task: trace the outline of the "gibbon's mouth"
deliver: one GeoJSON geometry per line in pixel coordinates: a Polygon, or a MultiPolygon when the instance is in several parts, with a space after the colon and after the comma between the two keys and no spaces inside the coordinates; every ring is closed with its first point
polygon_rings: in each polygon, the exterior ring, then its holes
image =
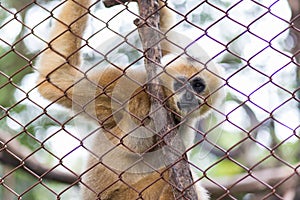
{"type": "Polygon", "coordinates": [[[188,102],[177,102],[177,105],[180,110],[191,111],[198,108],[201,103],[200,100],[194,100],[196,101],[188,102]]]}

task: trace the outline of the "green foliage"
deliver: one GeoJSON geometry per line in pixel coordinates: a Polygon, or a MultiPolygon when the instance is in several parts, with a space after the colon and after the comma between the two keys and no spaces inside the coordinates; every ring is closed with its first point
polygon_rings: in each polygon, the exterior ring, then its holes
{"type": "Polygon", "coordinates": [[[4,107],[10,107],[14,102],[15,104],[14,93],[15,91],[18,87],[18,85],[24,76],[33,70],[29,67],[27,67],[28,63],[28,61],[19,56],[19,55],[10,49],[8,48],[1,48],[1,45],[0,47],[0,96],[1,96],[0,100],[0,104],[4,107]]]}
{"type": "Polygon", "coordinates": [[[226,160],[221,160],[221,161],[214,164],[207,172],[208,176],[213,177],[220,177],[225,175],[226,174],[228,176],[235,175],[239,174],[243,172],[246,172],[244,168],[243,168],[235,162],[231,161],[232,160],[224,159],[226,160]]]}
{"type": "MultiPolygon", "coordinates": [[[[8,184],[7,186],[13,188],[14,192],[24,200],[44,200],[57,199],[60,193],[65,199],[78,199],[78,195],[76,196],[72,193],[78,194],[78,186],[70,187],[65,193],[64,191],[69,185],[59,184],[56,182],[44,180],[24,172],[23,170],[19,169],[20,170],[15,170],[9,178],[12,179],[13,177],[12,183],[17,183],[13,185],[8,184]],[[42,180],[43,184],[40,184],[42,180]]],[[[0,197],[3,197],[4,192],[11,193],[6,187],[0,187],[0,197]]],[[[11,195],[15,198],[8,200],[14,200],[21,199],[16,196],[11,195]]],[[[0,166],[0,174],[2,170],[0,166]]]]}

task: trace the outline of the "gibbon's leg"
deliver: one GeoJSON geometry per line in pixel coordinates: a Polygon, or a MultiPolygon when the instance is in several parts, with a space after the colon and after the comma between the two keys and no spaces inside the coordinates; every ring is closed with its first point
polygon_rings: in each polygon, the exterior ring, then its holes
{"type": "Polygon", "coordinates": [[[39,90],[43,96],[51,101],[56,102],[68,107],[72,107],[72,102],[71,102],[73,86],[75,77],[78,76],[78,70],[76,69],[80,64],[80,56],[79,51],[81,47],[82,39],[81,37],[87,24],[88,12],[88,8],[90,5],[90,0],[68,0],[63,3],[63,9],[55,20],[53,29],[51,30],[49,44],[46,50],[42,53],[38,63],[38,67],[40,74],[39,81],[40,85],[39,90]]]}
{"type": "MultiPolygon", "coordinates": [[[[173,200],[174,198],[171,186],[161,177],[163,176],[167,181],[168,177],[168,172],[163,175],[158,172],[152,172],[147,174],[143,174],[141,179],[135,183],[130,183],[129,181],[123,180],[126,184],[122,184],[118,189],[112,192],[111,191],[110,198],[108,199],[115,200],[128,200],[139,199],[139,197],[142,197],[142,199],[149,200],[162,200],[160,199],[169,200],[173,200]]],[[[136,177],[136,174],[132,174],[132,177],[136,177]]]]}
{"type": "Polygon", "coordinates": [[[167,6],[166,0],[164,1],[159,0],[160,12],[160,27],[162,30],[162,32],[168,31],[174,24],[174,18],[175,18],[173,14],[169,8],[167,6]]]}
{"type": "Polygon", "coordinates": [[[172,188],[170,184],[166,185],[165,186],[163,189],[161,196],[160,195],[159,200],[167,200],[174,199],[174,196],[172,188]]]}
{"type": "Polygon", "coordinates": [[[164,1],[166,2],[160,1],[159,0],[160,12],[160,22],[159,24],[161,32],[163,33],[162,38],[161,44],[162,56],[164,56],[168,54],[173,53],[172,49],[174,49],[174,45],[172,45],[172,42],[168,41],[168,39],[169,31],[173,31],[170,28],[176,24],[175,21],[175,17],[171,10],[167,6],[166,0],[164,1]]]}

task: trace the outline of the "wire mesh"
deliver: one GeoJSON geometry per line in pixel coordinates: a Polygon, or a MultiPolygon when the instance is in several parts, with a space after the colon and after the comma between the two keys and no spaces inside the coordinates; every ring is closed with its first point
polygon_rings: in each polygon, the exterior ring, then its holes
{"type": "Polygon", "coordinates": [[[0,195],[1,199],[173,199],[172,189],[180,187],[169,178],[171,167],[182,161],[189,163],[193,176],[193,183],[182,189],[182,196],[189,188],[199,185],[207,190],[211,199],[274,199],[295,200],[300,198],[299,160],[300,144],[299,86],[300,74],[299,68],[300,6],[297,0],[249,1],[163,1],[154,13],[162,13],[166,9],[176,20],[168,22],[161,20],[161,30],[152,29],[153,35],[158,33],[162,38],[147,37],[153,40],[145,50],[139,39],[138,29],[133,22],[137,17],[144,22],[139,15],[135,2],[126,3],[106,9],[100,1],[78,0],[51,1],[45,0],[29,1],[0,1],[0,195]],[[157,43],[161,44],[163,57],[161,64],[153,60],[148,60],[157,70],[157,77],[148,77],[144,69],[145,52],[157,43]],[[147,90],[150,81],[159,78],[165,95],[162,99],[157,99],[160,105],[154,108],[151,99],[158,98],[147,90]],[[164,137],[173,130],[179,131],[177,136],[184,140],[185,148],[164,146],[164,137]],[[176,124],[168,130],[162,130],[167,123],[165,113],[171,113],[176,124]],[[165,150],[176,154],[176,160],[169,160],[163,157],[165,150]],[[158,118],[161,125],[153,124],[153,118],[158,118]],[[157,134],[163,131],[163,136],[157,134]]]}

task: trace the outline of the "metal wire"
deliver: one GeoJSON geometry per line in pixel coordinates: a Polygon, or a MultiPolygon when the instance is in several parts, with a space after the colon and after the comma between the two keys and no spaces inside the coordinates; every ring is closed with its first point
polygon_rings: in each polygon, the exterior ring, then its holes
{"type": "MultiPolygon", "coordinates": [[[[96,191],[87,183],[82,181],[82,177],[97,166],[101,165],[118,177],[113,183],[109,184],[107,188],[113,187],[115,183],[121,182],[136,193],[142,199],[142,193],[161,179],[172,185],[164,176],[167,170],[160,171],[153,163],[143,160],[142,156],[121,172],[104,162],[112,152],[119,148],[132,152],[136,150],[125,142],[130,135],[138,132],[140,127],[134,127],[122,136],[116,134],[111,129],[111,120],[134,98],[145,92],[145,87],[127,73],[130,69],[144,60],[143,49],[132,40],[134,30],[124,35],[110,25],[124,12],[139,17],[127,3],[121,6],[108,21],[94,14],[99,2],[92,5],[88,12],[91,19],[106,25],[102,28],[96,29],[88,36],[78,36],[82,41],[82,47],[70,55],[60,67],[69,62],[69,58],[87,49],[86,60],[92,60],[86,69],[76,69],[82,78],[74,82],[64,93],[76,87],[87,80],[89,85],[97,91],[103,91],[95,95],[95,99],[90,99],[84,104],[67,96],[74,105],[84,107],[81,111],[62,117],[50,110],[66,96],[60,98],[42,105],[39,99],[31,97],[37,88],[48,80],[44,80],[31,86],[29,90],[25,90],[19,77],[38,70],[34,65],[41,54],[51,47],[51,43],[64,34],[59,35],[49,43],[44,35],[38,34],[38,28],[52,20],[58,20],[55,13],[67,2],[63,1],[52,6],[46,1],[26,1],[17,9],[12,9],[0,2],[0,10],[8,16],[5,21],[0,22],[0,32],[13,23],[17,23],[25,30],[12,42],[0,37],[0,62],[12,54],[20,60],[14,63],[17,67],[11,66],[10,62],[4,67],[0,67],[0,93],[5,95],[7,89],[20,94],[21,98],[0,106],[0,122],[3,127],[0,131],[0,157],[2,169],[0,173],[0,194],[8,193],[15,199],[26,199],[28,194],[36,188],[42,188],[52,195],[54,199],[63,199],[65,194],[80,184],[100,196],[106,191],[96,191]],[[127,172],[139,166],[141,162],[149,169],[159,174],[159,179],[151,183],[140,191],[124,178],[127,172]],[[132,95],[124,102],[106,93],[109,88],[117,84],[124,78],[128,79],[143,90],[132,95]],[[103,88],[86,78],[102,65],[109,65],[118,69],[120,75],[115,77],[103,88]],[[87,143],[97,134],[103,127],[115,142],[115,146],[102,155],[93,151],[87,143]],[[88,108],[104,96],[108,96],[121,107],[100,119],[88,112],[88,108]],[[80,173],[64,162],[80,149],[98,161],[80,173]],[[63,133],[76,143],[75,147],[63,156],[57,154],[48,144],[63,133]],[[83,114],[94,120],[98,121],[101,126],[91,128],[83,137],[79,137],[74,131],[80,124],[70,129],[70,125],[83,114]],[[102,34],[103,30],[109,31],[122,42],[113,45],[106,49],[98,49],[89,41],[102,34]],[[112,59],[123,45],[134,55],[124,67],[112,59]],[[16,110],[25,103],[37,109],[35,116],[24,120],[17,117],[16,110]],[[39,8],[48,16],[38,20],[34,27],[26,23],[22,17],[39,8]],[[32,180],[20,191],[15,184],[10,183],[11,177],[17,176],[17,173],[29,174],[32,180]],[[27,47],[32,37],[47,45],[38,51],[28,53],[27,47]],[[49,184],[48,179],[66,184],[63,190],[58,191],[49,184]],[[40,136],[38,129],[45,131],[48,123],[55,127],[51,134],[40,136]],[[47,166],[40,155],[46,155],[56,161],[47,166]],[[22,147],[19,143],[25,143],[22,147]]],[[[209,1],[201,1],[185,13],[167,4],[167,6],[179,19],[171,29],[176,31],[177,27],[185,24],[199,31],[199,41],[205,37],[222,47],[220,51],[205,61],[200,60],[205,66],[218,61],[223,55],[229,55],[238,61],[238,68],[226,63],[225,67],[226,75],[216,73],[209,68],[203,70],[223,81],[223,85],[212,92],[212,96],[224,89],[231,91],[231,95],[224,93],[224,104],[235,102],[235,107],[229,111],[207,104],[215,115],[222,118],[210,117],[216,122],[210,127],[205,127],[206,119],[201,119],[197,127],[188,126],[196,132],[196,142],[182,153],[194,154],[202,150],[211,156],[210,163],[204,167],[193,161],[187,161],[198,175],[193,184],[199,182],[211,192],[212,199],[286,199],[290,191],[294,194],[293,199],[300,198],[296,188],[300,187],[299,153],[289,155],[290,149],[284,151],[288,143],[300,146],[299,121],[297,126],[293,127],[278,118],[276,113],[292,102],[299,107],[299,80],[290,80],[293,89],[275,80],[278,76],[284,80],[284,71],[293,65],[299,74],[299,65],[296,59],[299,53],[299,49],[288,52],[274,44],[283,35],[290,32],[300,35],[299,29],[293,26],[300,14],[289,21],[278,15],[273,9],[281,0],[275,1],[269,5],[261,1],[248,1],[258,8],[257,15],[248,23],[231,15],[232,11],[239,8],[244,1],[240,0],[227,6],[209,1]],[[254,30],[253,26],[267,16],[271,16],[287,25],[281,31],[266,39],[254,30]],[[270,73],[264,67],[259,68],[252,62],[270,49],[289,60],[270,73]],[[270,84],[286,95],[271,109],[267,108],[253,97],[270,84]],[[242,77],[245,69],[266,80],[250,92],[241,90],[233,81],[236,77],[242,77]],[[260,41],[264,46],[250,56],[241,55],[233,47],[240,38],[250,36],[260,41]],[[214,35],[212,30],[225,20],[240,27],[242,31],[227,40],[214,35]],[[221,16],[204,25],[196,24],[191,19],[191,15],[205,6],[221,16]],[[224,139],[219,134],[217,138],[209,136],[223,129],[224,124],[231,127],[234,133],[239,132],[239,141],[232,135],[234,142],[227,138],[228,146],[220,141],[224,139]],[[250,125],[246,128],[237,122],[231,116],[240,111],[247,114],[239,116],[250,125]],[[282,138],[274,131],[276,126],[284,127],[287,132],[282,138]],[[271,142],[267,144],[259,138],[267,131],[271,142]],[[256,115],[255,109],[262,113],[263,118],[256,115]]],[[[129,115],[136,123],[144,125],[146,132],[156,135],[156,131],[146,126],[149,116],[158,110],[151,111],[147,117],[137,114],[133,114],[128,110],[122,115],[129,115]]],[[[153,145],[146,148],[144,153],[154,151],[162,141],[160,137],[153,145]]],[[[162,104],[166,104],[176,94],[170,94],[162,104]]],[[[177,47],[188,56],[188,47],[177,47]]],[[[166,107],[178,118],[184,117],[166,107]]],[[[183,156],[170,166],[187,158],[183,156]]],[[[298,121],[300,116],[290,116],[298,121]]],[[[180,121],[174,129],[184,124],[180,121]]],[[[168,40],[171,44],[178,46],[174,41],[168,40]]],[[[228,130],[223,136],[230,137],[228,130]]],[[[11,93],[9,98],[15,98],[11,93]]],[[[30,113],[30,107],[25,111],[30,113]]],[[[174,149],[181,154],[181,150],[174,149]]],[[[298,42],[294,37],[294,43],[298,42]]]]}

